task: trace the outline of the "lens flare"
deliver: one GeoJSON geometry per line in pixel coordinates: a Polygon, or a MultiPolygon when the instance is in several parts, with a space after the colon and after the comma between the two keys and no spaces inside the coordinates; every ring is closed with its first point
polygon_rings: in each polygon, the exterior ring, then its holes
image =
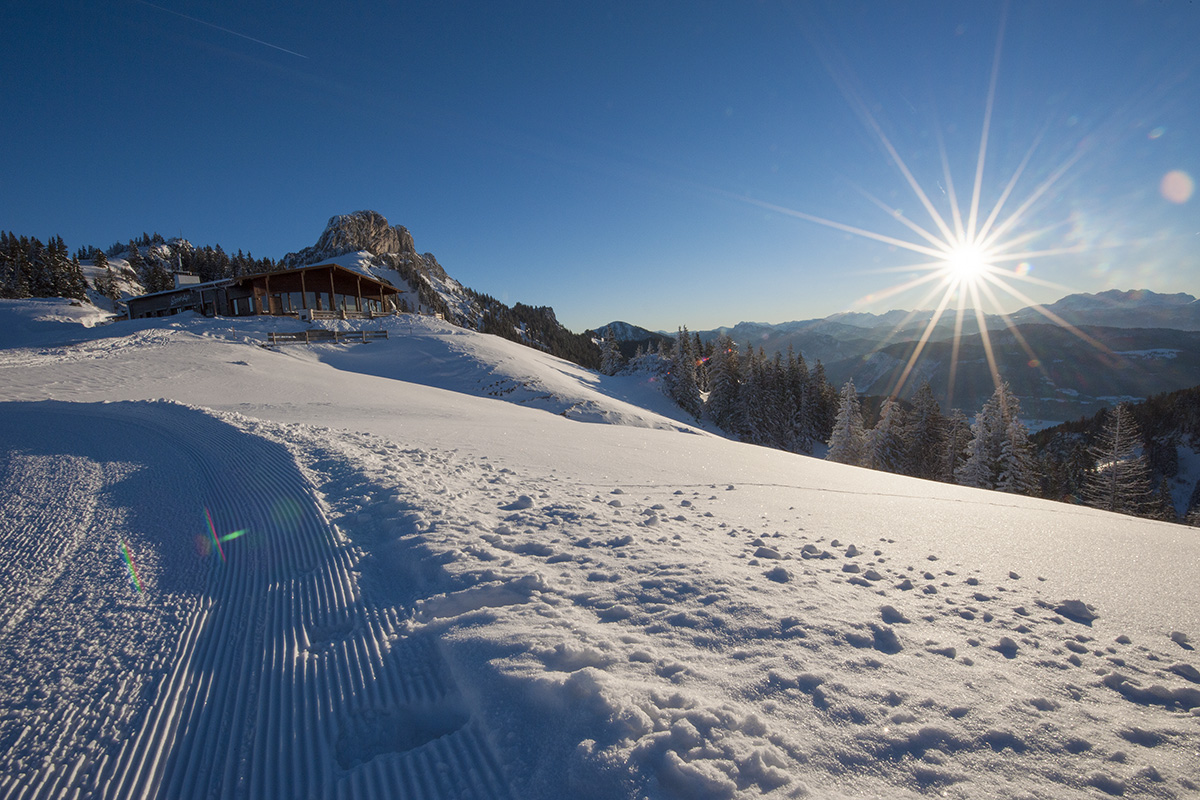
{"type": "Polygon", "coordinates": [[[1165,174],[1160,183],[1160,192],[1165,199],[1172,203],[1179,204],[1185,204],[1191,197],[1195,188],[1195,182],[1187,172],[1180,170],[1174,170],[1165,174]]]}
{"type": "Polygon", "coordinates": [[[122,539],[119,544],[119,548],[125,561],[133,584],[139,595],[143,593],[143,588],[134,563],[126,543],[122,539]]]}
{"type": "Polygon", "coordinates": [[[218,538],[210,511],[205,507],[205,512],[209,526],[212,541],[216,549],[220,556],[221,561],[225,563],[225,556],[221,544],[221,540],[218,538]]]}

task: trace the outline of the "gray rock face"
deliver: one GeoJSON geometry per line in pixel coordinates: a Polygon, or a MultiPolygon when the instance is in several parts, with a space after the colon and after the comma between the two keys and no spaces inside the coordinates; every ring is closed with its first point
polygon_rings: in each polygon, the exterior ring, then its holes
{"type": "Polygon", "coordinates": [[[364,210],[332,217],[315,245],[285,256],[282,260],[287,266],[301,266],[348,253],[365,251],[374,255],[395,254],[411,257],[416,256],[413,238],[404,226],[391,226],[385,217],[375,211],[364,210]]]}

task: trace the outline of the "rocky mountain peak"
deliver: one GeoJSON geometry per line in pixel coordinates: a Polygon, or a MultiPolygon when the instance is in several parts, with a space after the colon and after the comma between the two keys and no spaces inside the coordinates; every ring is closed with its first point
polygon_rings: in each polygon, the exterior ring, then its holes
{"type": "Polygon", "coordinates": [[[331,217],[316,244],[296,253],[290,253],[281,260],[287,266],[301,266],[348,253],[365,251],[374,255],[395,254],[412,257],[416,255],[413,239],[408,230],[402,226],[392,226],[381,213],[370,210],[363,210],[331,217]]]}

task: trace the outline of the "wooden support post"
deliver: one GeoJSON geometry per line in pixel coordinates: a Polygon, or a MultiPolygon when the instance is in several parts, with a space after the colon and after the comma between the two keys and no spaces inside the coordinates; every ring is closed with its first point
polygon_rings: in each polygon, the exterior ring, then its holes
{"type": "Polygon", "coordinates": [[[305,283],[305,270],[300,270],[301,288],[301,292],[302,308],[307,309],[307,295],[305,283]]]}

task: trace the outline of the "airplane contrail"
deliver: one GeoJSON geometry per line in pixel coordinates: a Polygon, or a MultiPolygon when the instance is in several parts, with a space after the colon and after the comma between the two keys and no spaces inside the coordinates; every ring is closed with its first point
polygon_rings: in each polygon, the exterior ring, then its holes
{"type": "Polygon", "coordinates": [[[173,10],[159,6],[146,0],[137,0],[138,2],[151,7],[218,30],[295,56],[306,59],[309,57],[276,45],[229,29],[173,10]]]}

